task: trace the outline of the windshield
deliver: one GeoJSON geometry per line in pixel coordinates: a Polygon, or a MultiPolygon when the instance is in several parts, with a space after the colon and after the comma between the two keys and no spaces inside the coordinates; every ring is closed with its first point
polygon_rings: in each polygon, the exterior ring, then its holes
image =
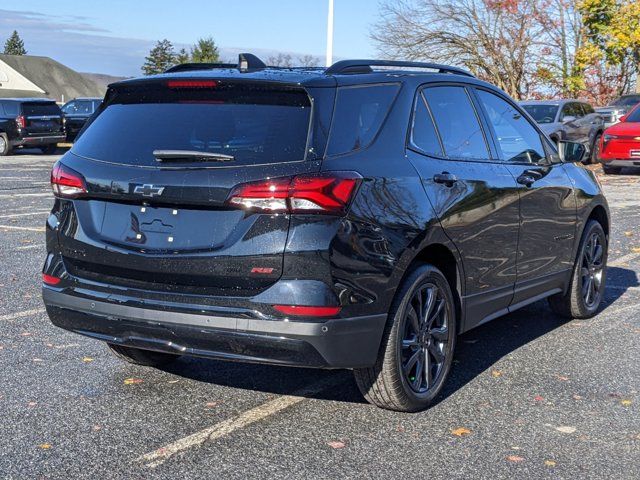
{"type": "Polygon", "coordinates": [[[635,109],[631,111],[628,115],[626,119],[626,122],[640,122],[640,108],[635,108],[635,109]]]}
{"type": "Polygon", "coordinates": [[[627,107],[632,106],[640,102],[640,95],[632,95],[628,96],[623,96],[614,101],[611,105],[616,106],[623,106],[627,107]]]}
{"type": "Polygon", "coordinates": [[[536,122],[540,124],[551,123],[555,122],[555,119],[559,108],[557,105],[533,104],[527,105],[522,105],[522,107],[536,122]]]}
{"type": "Polygon", "coordinates": [[[308,95],[302,90],[271,90],[229,86],[208,90],[169,91],[157,88],[143,91],[125,92],[117,96],[91,123],[71,150],[78,155],[93,159],[139,166],[158,166],[158,161],[152,152],[160,150],[181,150],[226,155],[234,158],[226,165],[253,165],[305,160],[311,113],[311,105],[308,95]]]}

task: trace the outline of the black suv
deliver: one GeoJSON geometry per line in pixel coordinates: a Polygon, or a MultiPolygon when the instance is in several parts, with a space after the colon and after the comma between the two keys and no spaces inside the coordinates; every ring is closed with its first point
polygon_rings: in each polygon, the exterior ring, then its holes
{"type": "Polygon", "coordinates": [[[328,69],[272,69],[246,53],[236,68],[226,65],[180,66],[160,75],[111,84],[103,103],[75,145],[52,169],[55,204],[47,222],[47,256],[43,271],[43,297],[50,318],[57,326],[107,342],[116,355],[135,364],[159,366],[185,355],[296,366],[353,369],[358,386],[369,401],[386,408],[413,412],[428,406],[440,390],[450,370],[457,334],[543,298],[562,316],[584,318],[595,315],[604,294],[609,226],[608,206],[593,173],[576,164],[586,152],[583,145],[560,142],[559,151],[520,107],[500,90],[456,68],[434,64],[359,60],[338,62],[328,69]]]}
{"type": "Polygon", "coordinates": [[[33,98],[23,99],[0,99],[0,156],[8,155],[13,149],[20,147],[36,147],[41,149],[43,153],[50,154],[54,153],[57,147],[57,143],[65,141],[65,132],[62,112],[59,106],[52,100],[33,98]]]}
{"type": "Polygon", "coordinates": [[[85,124],[94,113],[102,101],[102,98],[77,98],[66,103],[61,109],[64,115],[66,131],[66,142],[73,142],[85,124]]]}

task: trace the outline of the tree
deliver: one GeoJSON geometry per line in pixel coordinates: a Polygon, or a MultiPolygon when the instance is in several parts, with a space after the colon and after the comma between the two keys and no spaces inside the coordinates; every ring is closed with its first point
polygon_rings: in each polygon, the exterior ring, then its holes
{"type": "Polygon", "coordinates": [[[155,46],[151,50],[149,54],[145,59],[145,62],[141,69],[145,75],[150,75],[162,73],[175,64],[175,55],[172,43],[168,39],[164,39],[157,42],[155,46]]]}
{"type": "Polygon", "coordinates": [[[181,64],[188,63],[192,60],[189,54],[185,48],[181,48],[179,52],[176,54],[175,59],[175,63],[177,64],[181,64]]]}
{"type": "Polygon", "coordinates": [[[278,53],[278,56],[270,56],[267,60],[267,65],[272,66],[278,67],[289,68],[293,66],[292,60],[292,56],[288,54],[278,53]]]}
{"type": "Polygon", "coordinates": [[[219,62],[219,51],[212,37],[199,39],[191,50],[191,61],[195,63],[214,63],[219,62]]]}
{"type": "Polygon", "coordinates": [[[27,53],[23,41],[18,34],[17,30],[14,30],[11,36],[7,40],[4,47],[4,54],[13,55],[26,55],[27,53]]]}
{"type": "Polygon", "coordinates": [[[517,99],[527,97],[531,88],[531,80],[536,66],[530,57],[538,39],[545,31],[539,19],[539,0],[387,0],[382,6],[382,18],[373,28],[371,36],[383,56],[394,59],[426,60],[464,66],[476,75],[497,85],[517,99]]]}
{"type": "Polygon", "coordinates": [[[319,66],[319,58],[312,55],[302,55],[304,56],[299,56],[296,61],[296,64],[303,67],[315,67],[319,66]]]}

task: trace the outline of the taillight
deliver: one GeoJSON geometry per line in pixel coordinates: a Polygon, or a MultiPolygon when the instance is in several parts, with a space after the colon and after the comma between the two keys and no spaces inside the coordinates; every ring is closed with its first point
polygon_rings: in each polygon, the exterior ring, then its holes
{"type": "Polygon", "coordinates": [[[346,213],[361,176],[354,172],[330,172],[316,175],[302,175],[294,177],[278,178],[239,185],[233,189],[227,200],[227,204],[249,210],[277,213],[313,213],[342,215],[346,213]]]}
{"type": "Polygon", "coordinates": [[[56,285],[60,283],[61,279],[57,277],[43,273],[42,275],[42,279],[43,283],[50,285],[56,285]]]}
{"type": "Polygon", "coordinates": [[[62,197],[74,197],[87,192],[85,181],[81,174],[59,162],[56,162],[53,167],[51,173],[51,184],[54,195],[62,197]]]}
{"type": "Polygon", "coordinates": [[[26,124],[25,117],[21,115],[15,118],[18,128],[26,128],[26,124]]]}
{"type": "Polygon", "coordinates": [[[308,306],[286,305],[274,305],[274,309],[284,314],[294,316],[321,317],[328,317],[337,315],[341,311],[341,307],[337,306],[308,306]]]}

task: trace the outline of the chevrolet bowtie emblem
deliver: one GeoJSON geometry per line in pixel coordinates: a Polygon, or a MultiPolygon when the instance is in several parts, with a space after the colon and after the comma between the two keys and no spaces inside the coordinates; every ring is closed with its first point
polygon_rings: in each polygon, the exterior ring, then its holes
{"type": "Polygon", "coordinates": [[[134,194],[139,194],[145,197],[152,197],[160,195],[163,193],[165,187],[157,187],[151,184],[145,184],[141,185],[137,185],[134,189],[134,194]]]}

